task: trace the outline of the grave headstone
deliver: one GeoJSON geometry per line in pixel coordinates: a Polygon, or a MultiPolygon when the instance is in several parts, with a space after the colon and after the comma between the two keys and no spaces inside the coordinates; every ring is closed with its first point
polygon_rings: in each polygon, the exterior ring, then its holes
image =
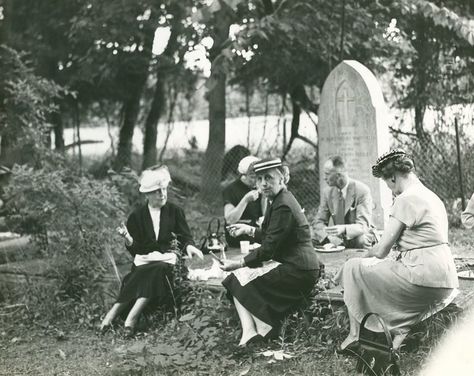
{"type": "MultiPolygon", "coordinates": [[[[374,202],[373,219],[376,227],[382,229],[387,219],[388,208],[391,204],[391,194],[383,181],[372,176],[371,168],[377,157],[389,149],[389,135],[388,128],[390,119],[380,86],[376,78],[370,70],[359,62],[352,60],[347,60],[342,62],[332,70],[325,82],[321,95],[318,126],[319,146],[319,171],[323,172],[323,165],[330,156],[339,155],[344,159],[350,176],[367,184],[370,188],[374,202]]],[[[320,178],[321,193],[326,186],[322,172],[320,178]]]]}

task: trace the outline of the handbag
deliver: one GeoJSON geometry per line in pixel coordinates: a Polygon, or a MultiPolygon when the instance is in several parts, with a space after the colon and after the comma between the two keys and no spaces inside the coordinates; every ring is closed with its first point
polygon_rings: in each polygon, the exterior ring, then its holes
{"type": "Polygon", "coordinates": [[[365,375],[378,376],[389,375],[396,376],[400,376],[400,369],[398,363],[399,357],[393,348],[392,338],[387,326],[381,317],[375,313],[367,313],[364,317],[361,323],[359,337],[358,361],[356,367],[357,372],[361,372],[365,375]],[[377,334],[364,327],[370,316],[374,316],[379,322],[383,328],[384,338],[376,338],[377,334]]]}
{"type": "Polygon", "coordinates": [[[207,255],[210,251],[214,252],[219,251],[227,251],[227,243],[225,239],[224,233],[220,231],[220,222],[219,218],[214,217],[209,221],[207,230],[207,234],[201,240],[201,244],[200,248],[203,253],[207,255]]]}

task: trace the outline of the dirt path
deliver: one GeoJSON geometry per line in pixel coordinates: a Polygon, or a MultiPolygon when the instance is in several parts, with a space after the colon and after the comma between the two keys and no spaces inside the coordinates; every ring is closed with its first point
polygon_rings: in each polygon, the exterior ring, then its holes
{"type": "Polygon", "coordinates": [[[108,375],[113,371],[114,348],[118,346],[120,341],[110,336],[101,337],[92,331],[86,330],[64,333],[58,330],[33,329],[22,327],[6,330],[2,330],[0,340],[0,375],[10,376],[17,375],[62,375],[66,376],[87,375],[108,375]]]}

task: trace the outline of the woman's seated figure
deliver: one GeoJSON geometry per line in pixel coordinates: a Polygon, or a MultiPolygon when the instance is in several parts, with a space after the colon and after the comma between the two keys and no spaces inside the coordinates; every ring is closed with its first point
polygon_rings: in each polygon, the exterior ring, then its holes
{"type": "MultiPolygon", "coordinates": [[[[420,319],[420,315],[447,298],[458,285],[456,269],[448,242],[448,220],[444,205],[438,196],[422,184],[415,173],[414,163],[411,157],[401,149],[395,149],[379,157],[372,169],[372,173],[375,177],[382,178],[395,196],[389,219],[380,242],[371,248],[365,258],[356,258],[348,260],[344,265],[337,278],[342,285],[350,322],[350,333],[341,345],[341,351],[358,340],[360,324],[364,316],[370,312],[378,313],[383,319],[394,336],[394,347],[398,348],[410,327],[420,319]],[[396,257],[387,258],[391,250],[398,252],[396,257]]],[[[366,325],[369,330],[380,332],[381,328],[369,320],[366,325]]]]}
{"type": "MultiPolygon", "coordinates": [[[[238,169],[240,176],[230,184],[223,190],[224,208],[224,215],[226,224],[229,225],[236,223],[245,223],[256,227],[259,218],[263,216],[266,205],[266,201],[256,188],[255,174],[252,169],[253,164],[261,159],[253,156],[246,156],[239,162],[238,169]]],[[[239,245],[240,240],[252,240],[246,235],[242,235],[236,238],[231,237],[226,228],[226,240],[229,245],[234,247],[239,245]]]]}
{"type": "Polygon", "coordinates": [[[230,234],[236,237],[246,234],[262,244],[240,260],[223,260],[222,270],[233,271],[222,283],[232,298],[239,316],[242,328],[242,335],[239,345],[243,346],[252,339],[258,336],[266,337],[273,328],[278,327],[281,321],[287,313],[299,305],[307,298],[318,278],[320,265],[315,251],[312,245],[310,227],[301,207],[293,195],[285,188],[289,178],[288,170],[283,166],[280,159],[268,159],[255,163],[253,169],[256,174],[257,186],[271,202],[266,212],[261,229],[247,224],[234,224],[229,227],[230,234]]]}
{"type": "Polygon", "coordinates": [[[125,321],[125,336],[133,336],[138,319],[144,308],[151,303],[160,304],[170,301],[173,285],[173,270],[177,260],[177,254],[173,252],[173,241],[177,238],[180,254],[187,253],[188,257],[196,255],[202,259],[202,252],[194,246],[192,238],[183,210],[176,205],[167,201],[167,188],[171,180],[169,172],[166,166],[162,166],[156,169],[144,171],[141,178],[139,191],[145,195],[147,202],[134,210],[128,218],[126,225],[122,225],[118,230],[125,240],[125,245],[127,249],[134,258],[131,272],[125,276],[116,302],[106,315],[101,324],[101,330],[107,329],[118,314],[131,307],[125,321]]]}

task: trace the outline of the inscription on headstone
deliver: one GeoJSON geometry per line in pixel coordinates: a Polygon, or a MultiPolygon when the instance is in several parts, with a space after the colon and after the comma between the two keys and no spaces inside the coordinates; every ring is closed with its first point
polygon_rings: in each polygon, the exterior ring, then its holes
{"type": "MultiPolygon", "coordinates": [[[[371,168],[377,157],[389,149],[389,138],[388,127],[390,120],[379,83],[371,71],[359,62],[352,60],[348,60],[340,63],[329,75],[323,87],[320,104],[318,133],[319,137],[319,169],[323,172],[323,165],[330,156],[339,155],[345,160],[350,176],[365,183],[370,187],[374,203],[373,220],[377,228],[383,228],[391,201],[391,194],[383,181],[375,178],[371,175],[371,168]]],[[[321,191],[325,188],[324,175],[320,174],[321,191]]]]}

